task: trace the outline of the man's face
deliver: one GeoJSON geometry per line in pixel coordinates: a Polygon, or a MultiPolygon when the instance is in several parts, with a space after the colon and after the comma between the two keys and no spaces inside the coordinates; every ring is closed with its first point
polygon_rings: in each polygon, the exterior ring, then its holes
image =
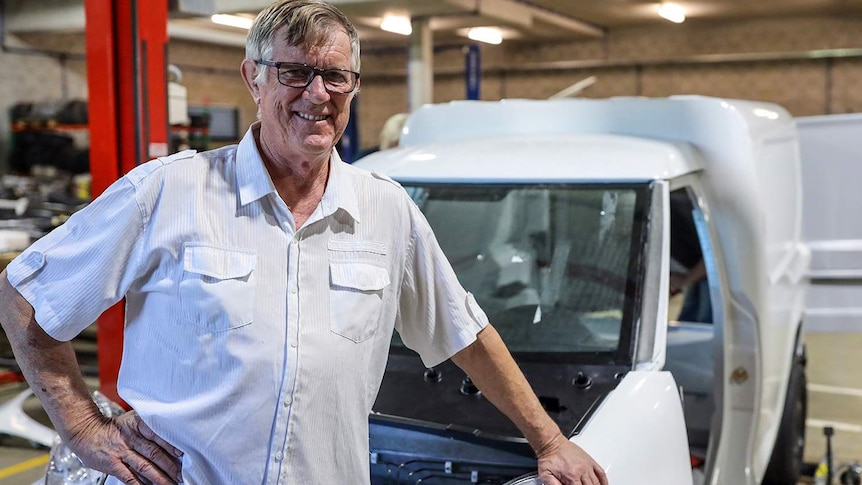
{"type": "MultiPolygon", "coordinates": [[[[275,161],[282,159],[309,158],[328,156],[345,129],[349,119],[351,101],[355,93],[341,94],[326,91],[321,76],[315,76],[310,85],[305,88],[290,88],[279,83],[276,68],[269,68],[267,79],[257,86],[256,97],[258,101],[261,122],[260,141],[266,154],[275,161]]],[[[322,69],[344,69],[351,70],[349,37],[341,30],[337,30],[322,43],[314,46],[287,46],[279,40],[284,38],[280,29],[274,37],[272,60],[278,62],[288,62],[305,64],[322,69]]]]}

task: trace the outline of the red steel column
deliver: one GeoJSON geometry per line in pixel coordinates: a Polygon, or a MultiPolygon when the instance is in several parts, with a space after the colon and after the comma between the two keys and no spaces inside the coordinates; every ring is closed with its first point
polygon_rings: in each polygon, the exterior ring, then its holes
{"type": "MultiPolygon", "coordinates": [[[[90,159],[93,197],[99,195],[114,181],[147,159],[166,154],[168,137],[167,110],[167,80],[165,52],[167,41],[167,0],[85,0],[87,73],[89,97],[90,159]]],[[[109,398],[120,401],[116,386],[123,345],[124,310],[122,302],[103,313],[99,318],[97,330],[100,389],[109,398]]]]}

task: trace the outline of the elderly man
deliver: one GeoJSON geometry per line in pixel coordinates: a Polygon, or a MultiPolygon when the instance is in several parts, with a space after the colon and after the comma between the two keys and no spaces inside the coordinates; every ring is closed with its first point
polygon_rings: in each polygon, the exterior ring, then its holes
{"type": "Polygon", "coordinates": [[[315,0],[280,0],[261,12],[249,34],[241,74],[260,112],[240,144],[198,154],[187,152],[145,163],[116,182],[98,199],[14,260],[0,279],[0,317],[22,369],[62,437],[87,465],[111,474],[110,483],[272,484],[281,483],[344,484],[369,482],[368,417],[381,381],[393,328],[430,365],[451,358],[469,374],[486,396],[517,424],[537,453],[541,476],[546,484],[606,484],[604,472],[586,453],[565,438],[543,410],[483,312],[458,283],[424,218],[403,190],[392,181],[344,164],[333,149],[348,122],[350,102],[359,84],[359,44],[356,30],[337,9],[315,0]],[[125,345],[117,390],[134,410],[115,419],[104,419],[91,401],[68,342],[110,305],[126,297],[125,345]]]}

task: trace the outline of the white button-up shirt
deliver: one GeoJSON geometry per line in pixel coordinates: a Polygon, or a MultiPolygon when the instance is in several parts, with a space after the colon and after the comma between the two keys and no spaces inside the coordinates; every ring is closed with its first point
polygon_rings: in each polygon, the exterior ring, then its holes
{"type": "Polygon", "coordinates": [[[328,185],[316,211],[297,232],[289,210],[277,194],[256,147],[252,127],[239,144],[203,153],[185,152],[141,165],[112,185],[102,196],[29,248],[8,266],[8,279],[35,308],[37,321],[54,339],[69,340],[94,321],[102,311],[126,296],[126,327],[118,391],[152,429],[183,452],[183,477],[188,484],[359,484],[369,482],[368,418],[382,378],[393,328],[431,367],[470,344],[488,321],[471,296],[458,283],[423,216],[402,188],[384,177],[344,164],[333,152],[328,185]]]}

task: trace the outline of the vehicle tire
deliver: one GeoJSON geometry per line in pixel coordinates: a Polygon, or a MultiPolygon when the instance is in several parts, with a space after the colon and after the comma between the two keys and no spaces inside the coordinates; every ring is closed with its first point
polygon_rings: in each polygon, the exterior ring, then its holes
{"type": "Polygon", "coordinates": [[[805,368],[802,360],[796,360],[791,370],[787,396],[780,426],[771,458],[764,477],[763,485],[794,485],[798,483],[800,477],[803,460],[805,437],[805,422],[807,414],[807,397],[805,368]]]}

